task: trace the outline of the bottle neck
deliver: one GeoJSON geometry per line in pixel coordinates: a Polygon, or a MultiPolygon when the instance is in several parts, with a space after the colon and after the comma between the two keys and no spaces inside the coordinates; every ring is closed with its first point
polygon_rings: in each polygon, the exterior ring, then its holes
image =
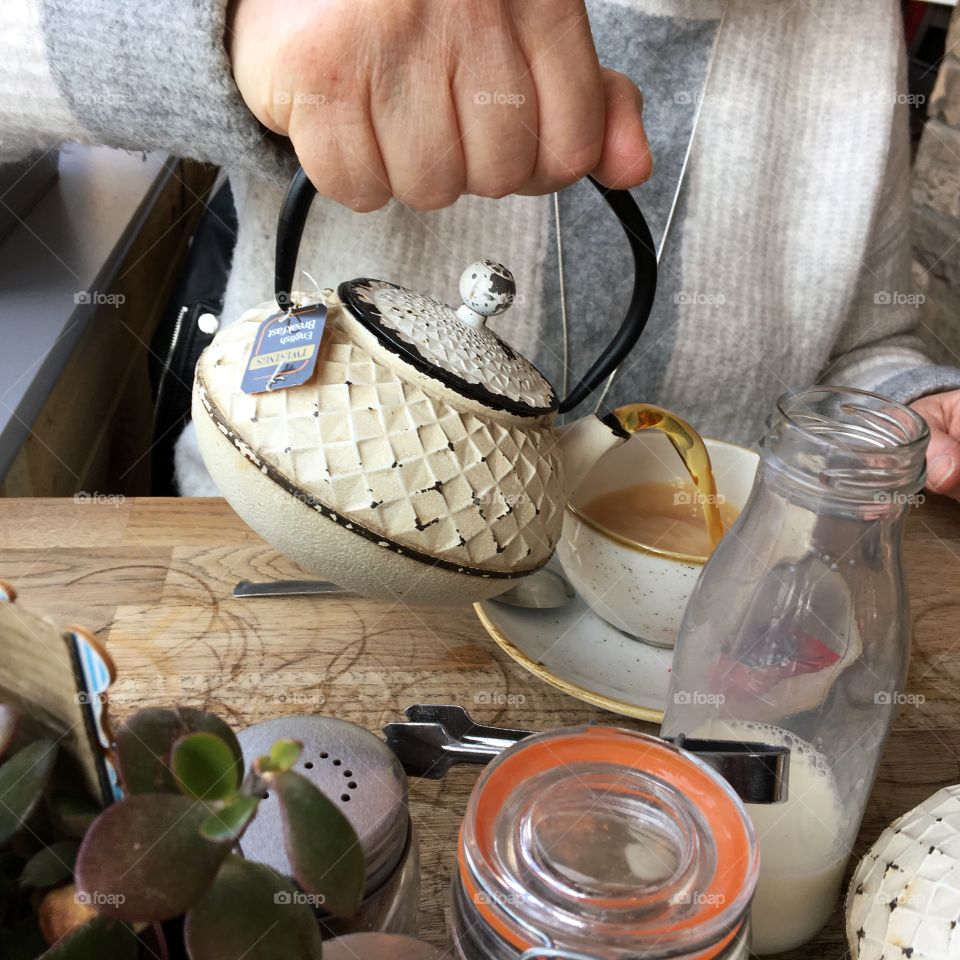
{"type": "Polygon", "coordinates": [[[869,518],[902,513],[904,507],[915,501],[925,479],[925,454],[930,432],[922,418],[909,408],[890,399],[859,391],[830,387],[818,387],[788,393],[781,397],[761,442],[761,477],[767,488],[813,509],[841,508],[869,518]]]}

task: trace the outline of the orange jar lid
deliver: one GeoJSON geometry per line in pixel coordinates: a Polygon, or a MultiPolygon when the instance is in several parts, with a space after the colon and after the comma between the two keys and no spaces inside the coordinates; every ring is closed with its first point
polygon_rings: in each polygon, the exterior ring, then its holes
{"type": "Polygon", "coordinates": [[[538,945],[599,957],[717,957],[741,927],[756,885],[759,853],[746,809],[725,781],[697,758],[658,739],[618,728],[590,726],[553,731],[526,739],[504,752],[483,772],[470,799],[459,843],[459,880],[478,920],[519,953],[538,945]]]}

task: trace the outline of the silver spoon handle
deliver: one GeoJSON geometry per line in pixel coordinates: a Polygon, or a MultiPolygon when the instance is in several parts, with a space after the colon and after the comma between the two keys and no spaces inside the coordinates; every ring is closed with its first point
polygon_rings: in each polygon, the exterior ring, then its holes
{"type": "Polygon", "coordinates": [[[244,580],[236,584],[233,591],[233,598],[274,597],[329,594],[346,594],[350,592],[328,581],[306,580],[282,580],[266,582],[255,582],[244,580]]]}

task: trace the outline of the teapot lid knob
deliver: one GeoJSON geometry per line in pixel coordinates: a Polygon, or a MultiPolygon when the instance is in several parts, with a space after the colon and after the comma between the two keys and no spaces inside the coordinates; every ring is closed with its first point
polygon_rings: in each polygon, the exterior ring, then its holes
{"type": "Polygon", "coordinates": [[[507,310],[515,300],[516,292],[516,284],[512,272],[501,264],[491,260],[482,260],[468,266],[461,275],[459,283],[459,292],[464,304],[455,311],[458,318],[471,326],[478,327],[485,325],[486,318],[500,314],[507,310]]]}

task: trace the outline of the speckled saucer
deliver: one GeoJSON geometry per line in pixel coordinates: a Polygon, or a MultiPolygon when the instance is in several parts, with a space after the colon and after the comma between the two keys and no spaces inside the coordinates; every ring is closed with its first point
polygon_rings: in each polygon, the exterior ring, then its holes
{"type": "MultiPolygon", "coordinates": [[[[615,713],[655,723],[662,721],[669,683],[673,651],[643,643],[620,632],[597,615],[579,595],[568,607],[549,610],[535,610],[512,607],[487,600],[473,605],[480,621],[491,636],[511,657],[536,676],[572,696],[615,713]]],[[[559,562],[554,558],[547,567],[562,572],[559,562]]]]}

